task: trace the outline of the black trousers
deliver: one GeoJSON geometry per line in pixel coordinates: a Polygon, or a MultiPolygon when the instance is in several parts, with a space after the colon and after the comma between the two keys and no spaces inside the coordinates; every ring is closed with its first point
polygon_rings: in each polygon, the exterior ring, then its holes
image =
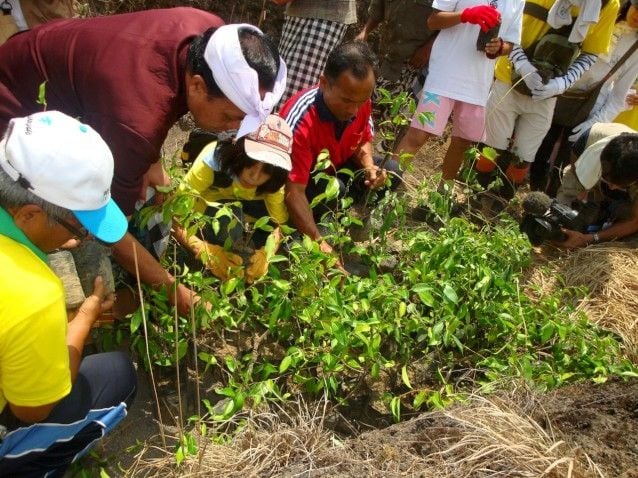
{"type": "MultiPolygon", "coordinates": [[[[352,161],[348,161],[337,170],[336,175],[339,185],[339,193],[337,197],[329,200],[323,201],[313,209],[313,215],[315,220],[319,220],[327,211],[336,211],[339,199],[346,196],[352,197],[355,202],[363,201],[370,190],[364,183],[365,179],[364,175],[359,166],[352,161]],[[347,169],[355,173],[354,179],[351,175],[340,170],[347,169]]],[[[306,188],[306,195],[309,205],[315,197],[325,192],[327,185],[327,179],[320,178],[317,182],[315,177],[311,176],[306,188]]],[[[397,189],[401,182],[402,172],[397,161],[390,159],[382,167],[389,173],[391,190],[397,189]]],[[[379,156],[374,156],[374,164],[380,166],[383,158],[379,156]]]]}
{"type": "MultiPolygon", "coordinates": [[[[123,402],[130,406],[134,399],[137,388],[137,375],[129,356],[121,352],[112,352],[91,355],[83,359],[77,376],[70,393],[58,403],[43,423],[48,424],[68,424],[84,420],[90,411],[114,407],[123,402]]],[[[46,475],[52,477],[61,477],[77,455],[94,441],[102,437],[104,429],[97,424],[90,422],[69,441],[56,443],[44,450],[34,450],[18,457],[0,458],[0,476],[39,477],[46,475]]],[[[10,432],[31,426],[15,417],[7,404],[0,416],[0,423],[10,432]]]]}

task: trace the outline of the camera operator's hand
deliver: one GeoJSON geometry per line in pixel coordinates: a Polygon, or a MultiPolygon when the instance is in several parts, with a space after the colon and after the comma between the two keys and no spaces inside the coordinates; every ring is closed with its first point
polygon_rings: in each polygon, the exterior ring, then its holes
{"type": "Polygon", "coordinates": [[[557,246],[569,249],[574,249],[584,247],[588,245],[591,241],[591,234],[584,234],[577,231],[561,228],[562,232],[567,236],[567,240],[560,242],[554,242],[557,246]]]}

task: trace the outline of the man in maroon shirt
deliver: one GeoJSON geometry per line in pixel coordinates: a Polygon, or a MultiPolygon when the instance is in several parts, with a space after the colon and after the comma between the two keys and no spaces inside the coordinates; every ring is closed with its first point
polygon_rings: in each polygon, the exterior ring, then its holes
{"type": "MultiPolygon", "coordinates": [[[[146,186],[168,184],[168,178],[159,161],[161,146],[174,122],[190,110],[199,128],[215,132],[239,128],[242,135],[255,124],[255,116],[266,116],[277,101],[278,85],[284,68],[275,45],[256,28],[248,25],[236,26],[230,34],[220,18],[210,13],[190,8],[173,8],[102,17],[55,21],[16,35],[0,47],[0,135],[4,131],[10,119],[41,111],[43,106],[37,103],[39,85],[46,81],[46,107],[50,110],[59,110],[92,126],[105,140],[113,152],[115,169],[112,191],[113,198],[127,215],[132,215],[137,200],[144,197],[146,186]],[[222,31],[226,31],[222,41],[218,40],[222,31]]],[[[136,248],[141,281],[156,286],[172,286],[175,280],[152,255],[138,244],[136,248]]],[[[128,233],[114,248],[114,257],[128,272],[135,273],[133,244],[137,241],[128,233]]],[[[199,297],[180,283],[175,294],[177,308],[184,314],[199,297]]]]}

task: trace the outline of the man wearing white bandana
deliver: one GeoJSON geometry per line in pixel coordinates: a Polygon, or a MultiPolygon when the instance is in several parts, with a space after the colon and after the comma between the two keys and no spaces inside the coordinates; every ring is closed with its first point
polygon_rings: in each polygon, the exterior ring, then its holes
{"type": "MultiPolygon", "coordinates": [[[[90,125],[103,137],[113,152],[115,169],[112,191],[113,198],[128,216],[134,214],[136,201],[145,197],[146,187],[168,184],[168,179],[159,160],[161,147],[171,126],[190,110],[198,127],[214,132],[239,128],[239,136],[250,133],[279,100],[285,86],[286,69],[273,42],[258,29],[250,25],[225,25],[216,15],[190,8],[152,10],[120,15],[54,22],[16,36],[0,47],[0,134],[4,131],[9,119],[43,110],[38,101],[38,87],[45,82],[47,108],[61,111],[90,125]]],[[[164,269],[153,255],[138,244],[137,251],[141,282],[158,287],[171,287],[169,295],[181,313],[187,313],[198,297],[182,284],[175,286],[175,278],[164,269]]],[[[114,248],[114,257],[125,270],[134,274],[135,266],[133,244],[138,241],[128,233],[114,248]]]]}

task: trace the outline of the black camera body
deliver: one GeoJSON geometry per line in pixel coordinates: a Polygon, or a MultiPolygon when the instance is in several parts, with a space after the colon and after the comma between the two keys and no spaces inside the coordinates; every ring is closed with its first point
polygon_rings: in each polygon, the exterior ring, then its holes
{"type": "Polygon", "coordinates": [[[532,245],[537,246],[541,244],[545,241],[563,241],[567,239],[566,235],[562,232],[562,228],[583,232],[585,226],[580,219],[579,212],[572,209],[559,203],[553,202],[548,210],[544,215],[540,216],[529,214],[525,214],[520,225],[520,230],[527,235],[532,245]]]}
{"type": "Polygon", "coordinates": [[[546,241],[563,241],[567,239],[566,235],[562,232],[562,228],[582,232],[587,232],[588,226],[593,222],[597,207],[581,202],[578,211],[553,200],[543,193],[535,192],[527,195],[523,202],[523,207],[525,211],[520,227],[521,232],[527,235],[532,245],[537,246],[546,241]]]}

